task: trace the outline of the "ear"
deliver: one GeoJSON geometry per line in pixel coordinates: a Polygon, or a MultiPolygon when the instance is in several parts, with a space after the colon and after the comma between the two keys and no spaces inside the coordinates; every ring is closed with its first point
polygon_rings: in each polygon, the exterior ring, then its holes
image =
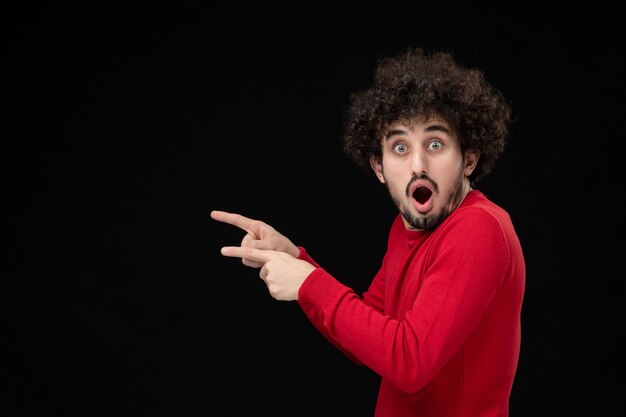
{"type": "Polygon", "coordinates": [[[370,165],[375,174],[381,183],[385,183],[384,177],[383,174],[382,164],[379,157],[374,156],[370,156],[370,165]]]}
{"type": "Polygon", "coordinates": [[[476,150],[466,150],[465,153],[464,164],[465,162],[464,172],[464,176],[469,177],[476,167],[480,156],[480,151],[476,150]]]}

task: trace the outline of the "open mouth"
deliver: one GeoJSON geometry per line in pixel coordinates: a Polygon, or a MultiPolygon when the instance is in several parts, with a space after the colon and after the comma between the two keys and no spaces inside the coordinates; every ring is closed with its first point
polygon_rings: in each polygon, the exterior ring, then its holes
{"type": "Polygon", "coordinates": [[[419,186],[414,190],[413,194],[413,198],[421,204],[423,204],[429,200],[432,194],[432,191],[428,188],[424,186],[419,186]]]}

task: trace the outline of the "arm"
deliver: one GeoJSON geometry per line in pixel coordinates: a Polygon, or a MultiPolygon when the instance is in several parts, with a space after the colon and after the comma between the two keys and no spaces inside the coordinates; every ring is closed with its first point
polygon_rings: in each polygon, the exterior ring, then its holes
{"type": "MultiPolygon", "coordinates": [[[[334,337],[325,323],[326,316],[317,311],[314,306],[306,302],[299,302],[300,306],[315,328],[333,345],[356,364],[363,365],[363,363],[353,354],[342,346],[334,337]]],[[[383,295],[382,288],[384,288],[384,269],[381,268],[372,282],[370,287],[363,298],[363,302],[379,312],[382,312],[382,303],[383,295]],[[371,303],[376,302],[377,306],[371,303]]],[[[310,274],[313,275],[319,270],[326,274],[320,266],[318,269],[310,274]]],[[[353,292],[347,286],[342,288],[348,291],[353,292]]]]}
{"type": "MultiPolygon", "coordinates": [[[[316,269],[301,287],[299,302],[308,313],[313,314],[316,321],[323,324],[325,332],[345,350],[386,379],[407,392],[415,392],[428,383],[458,350],[477,326],[498,290],[506,273],[510,254],[499,223],[489,215],[480,215],[474,210],[472,214],[448,223],[445,228],[455,228],[454,236],[448,240],[439,239],[432,244],[422,285],[414,300],[411,308],[398,317],[385,315],[363,302],[348,288],[342,285],[321,268],[316,269]]],[[[449,233],[443,229],[442,234],[449,233]]]]}
{"type": "MultiPolygon", "coordinates": [[[[387,257],[385,255],[381,266],[368,288],[362,296],[362,302],[381,313],[384,312],[386,261],[387,257]]],[[[332,344],[354,362],[360,365],[364,364],[350,352],[340,345],[330,332],[325,323],[325,315],[316,311],[315,306],[305,302],[299,302],[300,306],[316,329],[332,344]]],[[[399,215],[396,218],[389,235],[387,247],[388,249],[393,235],[398,233],[404,226],[399,215]]],[[[300,258],[305,259],[314,264],[317,268],[321,268],[318,264],[314,262],[302,247],[301,250],[300,258]]],[[[352,291],[350,288],[344,287],[347,290],[352,291]]]]}

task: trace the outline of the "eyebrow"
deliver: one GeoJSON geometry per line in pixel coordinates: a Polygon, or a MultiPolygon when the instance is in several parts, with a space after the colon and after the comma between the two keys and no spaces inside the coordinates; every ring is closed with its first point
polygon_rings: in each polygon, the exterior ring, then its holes
{"type": "MultiPolygon", "coordinates": [[[[427,133],[434,132],[442,132],[447,134],[451,133],[450,129],[440,124],[434,124],[430,125],[423,130],[427,133]]],[[[403,136],[401,135],[406,135],[406,131],[398,129],[397,129],[386,132],[384,136],[385,140],[387,140],[394,136],[398,135],[403,136]]]]}

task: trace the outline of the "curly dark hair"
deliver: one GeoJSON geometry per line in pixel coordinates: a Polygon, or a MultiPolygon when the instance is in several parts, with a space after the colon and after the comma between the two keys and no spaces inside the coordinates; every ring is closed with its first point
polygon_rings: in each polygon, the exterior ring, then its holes
{"type": "Polygon", "coordinates": [[[427,54],[421,48],[405,49],[400,55],[379,60],[372,87],[351,94],[347,108],[342,137],[343,151],[367,173],[372,174],[369,161],[371,156],[382,158],[381,140],[387,127],[393,122],[416,119],[420,120],[435,116],[441,117],[449,123],[459,138],[462,151],[469,149],[480,150],[479,163],[469,178],[473,185],[491,172],[496,161],[504,151],[511,117],[511,108],[500,92],[486,82],[481,71],[474,68],[465,68],[456,63],[450,51],[443,51],[427,54]]]}

